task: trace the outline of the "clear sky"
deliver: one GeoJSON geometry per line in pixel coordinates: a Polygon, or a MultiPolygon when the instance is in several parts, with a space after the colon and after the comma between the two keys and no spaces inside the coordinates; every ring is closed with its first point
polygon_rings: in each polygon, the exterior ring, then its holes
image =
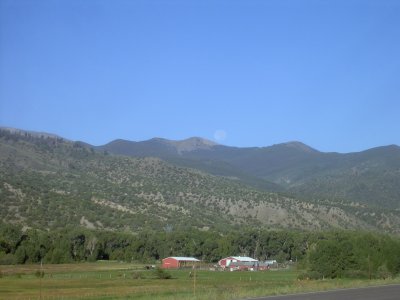
{"type": "Polygon", "coordinates": [[[400,1],[396,0],[275,0],[142,0],[0,0],[0,126],[54,133],[72,140],[82,140],[95,145],[103,144],[117,138],[140,141],[155,137],[177,139],[198,136],[234,146],[265,146],[295,140],[301,141],[321,151],[354,152],[381,145],[400,144],[400,1]]]}

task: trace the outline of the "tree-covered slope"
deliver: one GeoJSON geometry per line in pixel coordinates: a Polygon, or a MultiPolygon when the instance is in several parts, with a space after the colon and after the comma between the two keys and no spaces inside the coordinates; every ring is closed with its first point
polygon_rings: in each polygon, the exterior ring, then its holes
{"type": "Polygon", "coordinates": [[[284,189],[279,185],[252,174],[245,168],[232,164],[231,157],[237,157],[236,148],[218,145],[206,140],[198,138],[192,138],[181,141],[174,141],[157,138],[146,141],[137,142],[122,140],[115,140],[105,145],[94,148],[114,154],[136,157],[156,157],[178,166],[193,168],[215,175],[226,177],[240,181],[262,190],[273,191],[281,191],[284,189]]]}
{"type": "Polygon", "coordinates": [[[201,145],[201,139],[198,146],[181,150],[175,145],[180,142],[174,142],[162,139],[153,139],[137,143],[119,140],[100,147],[112,153],[141,157],[152,156],[161,158],[176,165],[194,168],[216,175],[232,178],[262,190],[281,192],[286,191],[307,198],[327,198],[334,201],[358,202],[370,205],[377,205],[392,209],[400,209],[400,147],[394,145],[375,148],[360,152],[346,154],[321,152],[299,142],[293,142],[264,147],[241,148],[210,144],[201,145]]]}
{"type": "Polygon", "coordinates": [[[390,208],[400,210],[400,147],[392,145],[392,146],[381,147],[372,149],[358,153],[353,153],[344,155],[340,162],[333,166],[327,171],[310,178],[301,184],[294,185],[290,188],[295,194],[299,194],[315,198],[346,199],[349,201],[356,201],[374,206],[390,208]]]}
{"type": "Polygon", "coordinates": [[[165,229],[178,228],[191,226],[203,229],[214,228],[221,230],[242,226],[273,228],[290,228],[315,229],[336,227],[341,228],[363,228],[399,232],[400,212],[370,207],[356,203],[321,201],[302,201],[276,193],[263,192],[245,185],[237,181],[170,164],[156,158],[134,158],[97,152],[81,143],[66,141],[60,138],[33,136],[27,133],[12,133],[0,129],[0,217],[7,222],[35,228],[61,228],[67,224],[99,229],[136,231],[144,228],[165,229]]]}

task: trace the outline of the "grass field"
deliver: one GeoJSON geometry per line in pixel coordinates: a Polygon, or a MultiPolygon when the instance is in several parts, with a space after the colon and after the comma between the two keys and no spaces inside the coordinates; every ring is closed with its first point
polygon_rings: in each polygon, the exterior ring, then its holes
{"type": "Polygon", "coordinates": [[[38,265],[0,266],[0,299],[156,299],[241,299],[251,297],[341,288],[394,283],[399,283],[400,279],[382,280],[352,280],[346,279],[340,280],[298,281],[296,270],[286,270],[259,272],[238,272],[196,271],[196,279],[189,276],[190,270],[181,270],[169,271],[172,275],[173,279],[156,279],[154,270],[145,270],[144,265],[111,262],[90,263],[59,265],[44,265],[42,268],[45,274],[42,279],[37,273],[41,269],[38,265]]]}

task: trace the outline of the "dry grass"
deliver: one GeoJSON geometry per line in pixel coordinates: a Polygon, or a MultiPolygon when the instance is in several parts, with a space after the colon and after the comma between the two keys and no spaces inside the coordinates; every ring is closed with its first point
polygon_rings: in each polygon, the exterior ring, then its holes
{"type": "Polygon", "coordinates": [[[143,269],[143,264],[123,263],[106,261],[102,262],[100,261],[95,263],[88,263],[66,264],[45,264],[41,266],[39,264],[31,265],[8,265],[0,266],[0,269],[3,275],[7,275],[24,274],[26,275],[33,274],[38,270],[43,269],[45,273],[54,274],[70,273],[87,272],[101,271],[108,270],[126,270],[143,269]]]}
{"type": "Polygon", "coordinates": [[[0,299],[104,299],[152,299],[167,300],[176,299],[199,300],[211,299],[220,300],[241,299],[251,297],[293,293],[341,288],[394,283],[400,283],[399,279],[382,281],[350,280],[298,281],[296,272],[284,270],[280,271],[254,272],[224,272],[198,271],[196,282],[189,275],[189,271],[171,271],[174,279],[166,280],[156,279],[152,270],[144,270],[143,265],[103,262],[105,263],[91,263],[60,265],[44,265],[45,278],[39,278],[34,274],[40,269],[40,265],[8,266],[1,266],[0,270],[3,275],[0,279],[0,299]]]}

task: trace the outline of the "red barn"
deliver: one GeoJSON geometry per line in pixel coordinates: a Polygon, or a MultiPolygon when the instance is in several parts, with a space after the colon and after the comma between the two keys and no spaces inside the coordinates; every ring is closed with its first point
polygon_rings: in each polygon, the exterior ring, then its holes
{"type": "Polygon", "coordinates": [[[169,257],[162,260],[162,268],[167,269],[174,269],[188,267],[193,267],[197,263],[201,261],[197,259],[192,257],[169,257]]]}

